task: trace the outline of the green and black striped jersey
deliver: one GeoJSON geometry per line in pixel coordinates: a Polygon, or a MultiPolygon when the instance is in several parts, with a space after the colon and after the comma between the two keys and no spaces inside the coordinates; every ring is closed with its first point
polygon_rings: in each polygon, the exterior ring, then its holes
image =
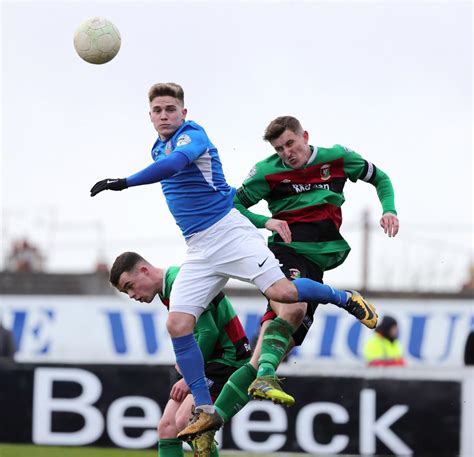
{"type": "MultiPolygon", "coordinates": [[[[212,301],[199,318],[194,329],[195,336],[206,363],[216,362],[235,367],[240,367],[249,361],[251,356],[251,349],[250,344],[243,327],[230,302],[221,291],[212,301]]],[[[165,306],[169,308],[169,300],[172,287],[180,268],[175,266],[167,268],[164,275],[162,292],[159,294],[160,298],[165,306]]]]}
{"type": "MultiPolygon", "coordinates": [[[[263,228],[270,217],[256,214],[246,209],[265,199],[273,218],[288,221],[292,234],[292,242],[288,244],[297,252],[305,256],[325,271],[342,264],[351,249],[339,232],[342,221],[341,207],[345,200],[343,190],[347,179],[353,181],[362,180],[374,185],[384,213],[390,212],[396,214],[393,187],[389,177],[381,170],[355,152],[340,145],[336,145],[331,148],[314,147],[310,146],[312,153],[305,167],[298,169],[293,169],[285,165],[278,155],[274,154],[256,164],[238,190],[234,199],[234,206],[258,228],[263,228]]],[[[269,244],[276,243],[285,244],[278,234],[274,233],[268,239],[269,244]]]]}

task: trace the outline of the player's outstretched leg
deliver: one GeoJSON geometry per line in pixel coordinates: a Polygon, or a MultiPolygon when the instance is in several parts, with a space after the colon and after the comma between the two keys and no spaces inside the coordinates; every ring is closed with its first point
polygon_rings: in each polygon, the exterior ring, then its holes
{"type": "Polygon", "coordinates": [[[226,423],[252,399],[248,394],[248,388],[257,376],[257,370],[249,363],[247,363],[234,372],[229,378],[219,394],[214,405],[216,410],[226,423]]]}
{"type": "Polygon", "coordinates": [[[356,317],[364,325],[370,329],[374,329],[377,324],[378,316],[373,305],[364,299],[360,293],[356,291],[349,291],[352,295],[348,300],[345,308],[348,312],[356,317]]]}
{"type": "Polygon", "coordinates": [[[298,278],[293,281],[298,293],[298,302],[318,302],[323,304],[328,303],[332,303],[346,310],[360,320],[362,324],[371,329],[376,328],[378,316],[373,305],[366,301],[361,294],[355,291],[345,291],[333,288],[330,286],[321,284],[306,278],[298,278]]]}

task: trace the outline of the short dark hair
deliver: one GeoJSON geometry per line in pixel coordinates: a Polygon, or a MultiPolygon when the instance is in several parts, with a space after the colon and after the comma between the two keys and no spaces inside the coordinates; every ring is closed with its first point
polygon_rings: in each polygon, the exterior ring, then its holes
{"type": "Polygon", "coordinates": [[[130,272],[136,267],[138,263],[146,261],[142,256],[135,252],[124,252],[117,257],[113,264],[111,269],[110,274],[109,280],[112,285],[117,288],[120,277],[124,272],[130,272]]]}
{"type": "Polygon", "coordinates": [[[161,96],[169,96],[173,97],[177,99],[184,105],[184,92],[181,86],[175,83],[169,82],[171,83],[158,83],[153,85],[150,89],[148,93],[149,102],[151,103],[154,98],[161,96]]]}
{"type": "Polygon", "coordinates": [[[295,133],[301,133],[304,131],[299,120],[294,117],[290,116],[280,116],[275,119],[266,127],[263,138],[266,141],[270,142],[280,137],[283,133],[287,129],[295,133]]]}

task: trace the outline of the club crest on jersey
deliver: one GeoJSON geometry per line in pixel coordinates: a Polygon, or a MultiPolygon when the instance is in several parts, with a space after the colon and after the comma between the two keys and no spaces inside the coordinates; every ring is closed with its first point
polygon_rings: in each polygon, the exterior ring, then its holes
{"type": "Polygon", "coordinates": [[[185,145],[191,143],[191,139],[187,134],[183,134],[178,137],[176,144],[177,147],[185,145]]]}
{"type": "Polygon", "coordinates": [[[331,176],[330,168],[330,164],[323,164],[320,170],[321,179],[324,180],[328,180],[331,176]]]}
{"type": "Polygon", "coordinates": [[[165,155],[169,155],[170,154],[172,149],[171,145],[171,141],[168,141],[165,146],[165,150],[164,151],[165,155]]]}
{"type": "Polygon", "coordinates": [[[292,279],[297,279],[301,277],[301,273],[298,269],[294,268],[290,268],[289,271],[291,280],[292,279]]]}

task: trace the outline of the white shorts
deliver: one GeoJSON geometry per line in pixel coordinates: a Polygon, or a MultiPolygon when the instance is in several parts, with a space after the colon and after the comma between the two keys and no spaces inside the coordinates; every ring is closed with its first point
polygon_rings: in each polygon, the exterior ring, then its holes
{"type": "Polygon", "coordinates": [[[255,227],[237,209],[232,209],[225,217],[207,229],[194,235],[187,240],[188,248],[184,262],[173,285],[170,297],[170,312],[181,312],[194,315],[197,319],[212,300],[224,287],[229,278],[233,278],[253,283],[263,292],[277,281],[285,277],[279,266],[279,262],[267,246],[264,239],[255,227]]]}

